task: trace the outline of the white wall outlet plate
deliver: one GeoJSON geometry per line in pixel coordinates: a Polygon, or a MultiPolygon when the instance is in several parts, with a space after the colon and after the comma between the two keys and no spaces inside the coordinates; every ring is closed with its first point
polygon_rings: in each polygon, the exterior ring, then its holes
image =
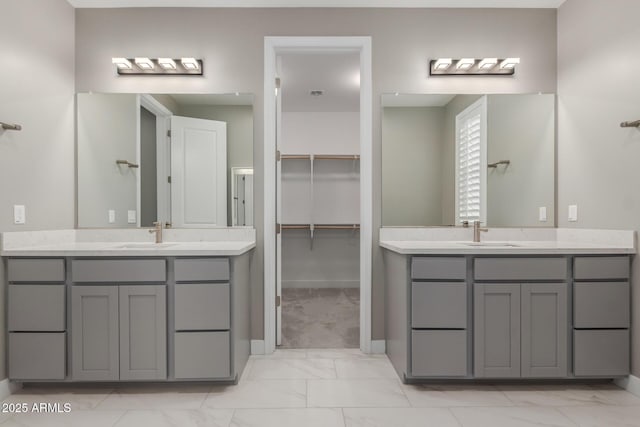
{"type": "Polygon", "coordinates": [[[568,221],[575,222],[578,220],[578,206],[576,205],[569,205],[568,208],[568,221]]]}
{"type": "Polygon", "coordinates": [[[127,215],[127,222],[130,224],[135,224],[136,222],[136,211],[134,210],[128,210],[127,215]]]}
{"type": "Polygon", "coordinates": [[[546,222],[547,220],[547,208],[543,206],[544,207],[539,207],[539,221],[542,222],[546,222]]]}
{"type": "Polygon", "coordinates": [[[111,224],[115,223],[116,219],[116,215],[115,210],[111,209],[109,210],[108,211],[108,222],[111,224]]]}
{"type": "Polygon", "coordinates": [[[26,212],[25,205],[14,205],[14,224],[25,224],[26,222],[26,212]]]}

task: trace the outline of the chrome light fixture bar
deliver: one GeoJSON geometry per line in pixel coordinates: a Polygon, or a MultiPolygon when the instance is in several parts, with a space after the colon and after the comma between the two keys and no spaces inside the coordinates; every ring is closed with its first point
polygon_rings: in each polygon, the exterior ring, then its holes
{"type": "Polygon", "coordinates": [[[112,58],[112,62],[116,67],[117,75],[159,75],[163,76],[172,75],[195,75],[199,76],[203,75],[203,60],[194,58],[181,58],[177,59],[171,58],[158,58],[136,57],[134,58],[112,58]]]}
{"type": "Polygon", "coordinates": [[[456,75],[467,76],[474,75],[495,76],[514,75],[515,71],[516,65],[520,63],[520,58],[463,58],[459,59],[443,58],[429,60],[429,76],[447,76],[456,75]]]}

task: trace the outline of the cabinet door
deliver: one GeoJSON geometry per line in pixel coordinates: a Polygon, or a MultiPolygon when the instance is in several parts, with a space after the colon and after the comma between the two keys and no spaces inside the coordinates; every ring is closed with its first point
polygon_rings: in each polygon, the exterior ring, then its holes
{"type": "Polygon", "coordinates": [[[118,297],[118,288],[114,286],[71,286],[72,300],[72,379],[78,381],[119,380],[119,362],[118,297]]]}
{"type": "Polygon", "coordinates": [[[484,377],[499,378],[520,377],[520,284],[476,284],[474,286],[474,358],[475,376],[480,378],[484,377]]]}
{"type": "Polygon", "coordinates": [[[539,377],[550,378],[567,376],[567,327],[567,283],[551,283],[549,284],[522,284],[521,291],[522,328],[521,332],[522,372],[522,377],[539,377]]]}
{"type": "Polygon", "coordinates": [[[120,345],[120,380],[155,380],[166,379],[167,366],[166,357],[167,352],[166,341],[167,332],[166,317],[166,285],[140,285],[136,286],[119,286],[119,295],[120,345]]]}

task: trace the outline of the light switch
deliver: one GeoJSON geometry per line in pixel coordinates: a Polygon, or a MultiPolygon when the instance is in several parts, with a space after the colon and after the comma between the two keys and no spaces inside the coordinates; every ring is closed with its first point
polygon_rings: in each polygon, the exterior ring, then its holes
{"type": "Polygon", "coordinates": [[[26,222],[26,212],[25,205],[14,205],[14,224],[25,224],[26,222]]]}
{"type": "Polygon", "coordinates": [[[547,208],[543,206],[544,207],[539,207],[539,221],[542,222],[546,222],[547,220],[547,208]]]}
{"type": "Polygon", "coordinates": [[[569,205],[568,208],[568,220],[572,222],[576,222],[578,218],[578,209],[577,205],[569,205]]]}
{"type": "Polygon", "coordinates": [[[108,222],[111,224],[115,223],[116,219],[116,215],[115,210],[111,209],[109,210],[108,211],[108,222]]]}
{"type": "Polygon", "coordinates": [[[135,224],[136,222],[136,211],[134,210],[128,210],[128,216],[127,216],[129,225],[130,224],[135,224]]]}

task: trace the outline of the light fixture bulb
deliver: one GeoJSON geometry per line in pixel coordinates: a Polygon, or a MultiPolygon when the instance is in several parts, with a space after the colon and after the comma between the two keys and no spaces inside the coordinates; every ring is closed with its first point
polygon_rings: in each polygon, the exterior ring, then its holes
{"type": "Polygon", "coordinates": [[[149,58],[143,57],[138,57],[134,58],[134,61],[139,68],[143,70],[151,70],[155,68],[154,64],[149,58]]]}
{"type": "Polygon", "coordinates": [[[487,71],[491,69],[496,65],[498,61],[497,58],[486,58],[482,60],[481,60],[478,66],[478,69],[485,71],[487,71]]]}
{"type": "Polygon", "coordinates": [[[181,62],[183,67],[188,70],[197,70],[199,69],[199,65],[198,61],[194,58],[181,58],[181,62]]]}
{"type": "Polygon", "coordinates": [[[456,65],[456,69],[459,70],[463,71],[468,70],[475,64],[475,59],[473,58],[462,58],[457,61],[456,65]]]}
{"type": "Polygon", "coordinates": [[[437,59],[434,65],[434,70],[441,71],[447,70],[451,65],[452,63],[452,59],[450,58],[439,58],[441,59],[437,59]]]}
{"type": "Polygon", "coordinates": [[[112,63],[116,65],[118,69],[127,69],[129,70],[133,68],[133,64],[126,58],[116,57],[118,58],[112,58],[112,63]]]}
{"type": "Polygon", "coordinates": [[[502,61],[500,65],[500,69],[505,70],[507,70],[514,69],[516,65],[520,63],[520,58],[507,58],[502,61]]]}
{"type": "Polygon", "coordinates": [[[175,61],[171,58],[158,58],[157,62],[163,69],[168,70],[176,70],[177,67],[175,61]]]}

